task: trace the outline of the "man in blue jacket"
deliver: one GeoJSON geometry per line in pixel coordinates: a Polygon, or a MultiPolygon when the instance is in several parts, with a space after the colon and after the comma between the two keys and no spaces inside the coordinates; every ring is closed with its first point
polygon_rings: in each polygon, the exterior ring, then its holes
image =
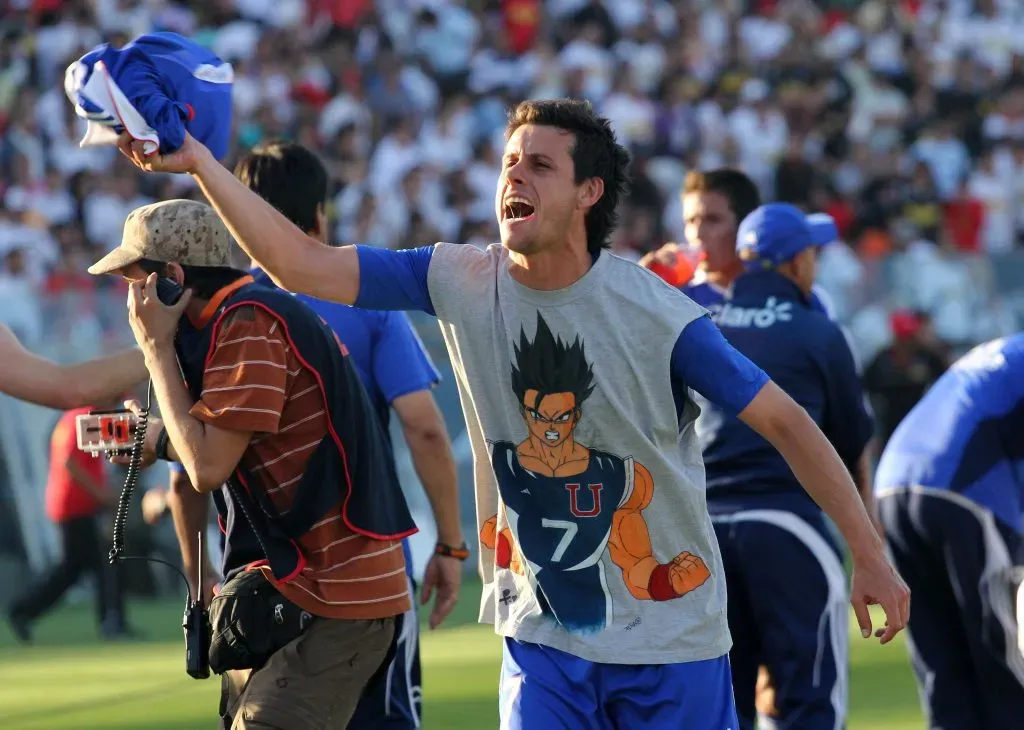
{"type": "MultiPolygon", "coordinates": [[[[755,727],[754,697],[758,666],[766,666],[775,688],[775,714],[785,728],[798,717],[802,728],[833,728],[841,726],[846,714],[848,615],[846,579],[839,550],[821,508],[810,499],[778,452],[752,429],[712,404],[703,401],[696,426],[704,457],[709,508],[723,555],[729,598],[729,625],[735,642],[730,656],[741,728],[755,727]]],[[[753,361],[810,414],[854,474],[869,513],[873,515],[867,448],[873,429],[849,347],[841,330],[811,302],[818,243],[802,212],[787,204],[769,204],[755,209],[739,226],[737,252],[745,266],[714,318],[730,344],[753,361]]]]}
{"type": "Polygon", "coordinates": [[[899,425],[884,450],[876,477],[878,504],[887,544],[896,564],[915,594],[914,611],[908,627],[908,645],[929,727],[956,730],[1020,727],[1024,716],[1024,654],[1021,649],[1019,617],[1015,615],[1014,592],[1024,560],[1024,333],[980,345],[961,358],[937,381],[899,425]]]}

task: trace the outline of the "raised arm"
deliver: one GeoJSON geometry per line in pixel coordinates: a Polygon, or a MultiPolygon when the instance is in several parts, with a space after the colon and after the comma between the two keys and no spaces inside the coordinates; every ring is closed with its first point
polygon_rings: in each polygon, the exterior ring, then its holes
{"type": "Polygon", "coordinates": [[[240,246],[277,284],[286,290],[340,303],[382,309],[421,309],[432,312],[426,290],[425,266],[420,270],[411,266],[404,251],[383,250],[359,246],[328,247],[306,235],[283,215],[240,181],[212,155],[207,148],[186,133],[185,143],[172,155],[144,155],[140,144],[124,134],[118,148],[139,167],[145,170],[191,174],[240,246]],[[367,249],[386,257],[369,281],[365,270],[367,249]],[[394,277],[415,274],[418,278],[394,281],[394,277]]]}
{"type": "Polygon", "coordinates": [[[237,242],[278,285],[287,290],[345,304],[354,304],[359,294],[359,258],[354,247],[328,247],[309,237],[277,210],[242,183],[210,153],[208,149],[189,137],[186,144],[194,150],[195,164],[190,172],[237,242]]]}
{"type": "Polygon", "coordinates": [[[67,410],[106,401],[128,391],[144,379],[147,373],[141,351],[135,347],[104,357],[72,365],[62,366],[32,353],[23,347],[7,326],[0,325],[0,391],[18,399],[61,410],[67,410]]]}

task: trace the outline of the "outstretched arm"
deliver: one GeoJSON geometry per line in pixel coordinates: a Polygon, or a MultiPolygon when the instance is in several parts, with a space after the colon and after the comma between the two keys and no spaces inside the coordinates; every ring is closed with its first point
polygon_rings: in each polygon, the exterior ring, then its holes
{"type": "Polygon", "coordinates": [[[66,410],[110,400],[128,391],[147,376],[143,355],[137,347],[104,357],[72,365],[62,366],[32,353],[23,347],[7,326],[0,325],[0,391],[16,398],[52,408],[66,410]]]}
{"type": "Polygon", "coordinates": [[[909,612],[909,590],[887,558],[881,539],[875,530],[848,469],[833,446],[807,412],[748,359],[732,347],[709,319],[703,318],[690,322],[680,337],[672,357],[672,374],[677,383],[692,388],[730,414],[735,416],[774,446],[786,461],[798,481],[841,531],[851,551],[854,565],[851,599],[864,638],[872,634],[868,604],[880,603],[886,615],[886,626],[875,633],[886,644],[906,625],[909,612]]]}
{"type": "Polygon", "coordinates": [[[190,172],[237,242],[278,285],[288,290],[347,304],[354,304],[359,292],[359,259],[354,247],[328,247],[308,236],[271,205],[237,179],[213,155],[206,147],[188,138],[195,152],[195,166],[190,172]]]}
{"type": "Polygon", "coordinates": [[[662,564],[654,557],[648,529],[642,510],[650,504],[654,489],[653,478],[647,469],[639,464],[634,464],[634,486],[629,498],[614,514],[608,548],[611,559],[623,572],[623,578],[627,588],[634,597],[641,600],[665,601],[680,597],[700,586],[710,577],[710,573],[702,559],[687,552],[681,553],[668,563],[662,564]]]}
{"type": "Polygon", "coordinates": [[[141,142],[134,141],[125,133],[119,141],[119,150],[143,170],[191,174],[234,238],[242,248],[278,285],[287,290],[341,303],[376,309],[421,309],[432,313],[427,292],[424,256],[366,246],[328,247],[308,236],[272,206],[245,185],[220,163],[206,147],[186,133],[184,144],[174,154],[145,156],[141,142]],[[367,264],[367,250],[376,254],[372,272],[367,264]]]}

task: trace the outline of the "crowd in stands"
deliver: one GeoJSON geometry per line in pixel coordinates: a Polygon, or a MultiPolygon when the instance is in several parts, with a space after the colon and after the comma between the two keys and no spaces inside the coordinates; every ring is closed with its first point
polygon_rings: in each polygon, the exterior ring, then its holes
{"type": "Polygon", "coordinates": [[[86,331],[103,334],[124,318],[120,292],[111,311],[88,303],[107,282],[91,281],[84,268],[116,244],[128,211],[152,200],[197,194],[186,177],[140,176],[110,148],[79,148],[83,127],[64,95],[64,68],[101,41],[122,45],[140,33],[166,29],[196,38],[235,66],[235,149],[228,157],[265,139],[287,136],[321,153],[333,174],[330,216],[334,241],[405,247],[443,240],[483,246],[497,238],[493,202],[506,108],[520,98],[583,96],[609,118],[634,155],[633,186],[614,239],[614,252],[631,258],[683,236],[678,190],[686,171],[726,165],[741,167],[757,181],[765,197],[833,214],[845,241],[825,250],[820,277],[865,359],[871,357],[893,338],[892,311],[925,313],[938,338],[958,348],[1018,328],[1024,314],[1024,267],[1019,250],[1024,243],[1024,4],[1012,0],[212,0],[200,4],[157,0],[8,0],[0,18],[0,317],[31,347],[53,338],[55,326],[80,333],[84,316],[94,315],[86,331]],[[71,311],[53,305],[75,291],[71,311]]]}

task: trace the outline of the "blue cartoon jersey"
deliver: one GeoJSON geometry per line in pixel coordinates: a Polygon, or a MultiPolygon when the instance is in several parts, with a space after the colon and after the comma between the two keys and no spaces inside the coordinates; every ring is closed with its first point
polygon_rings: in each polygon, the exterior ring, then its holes
{"type": "MultiPolygon", "coordinates": [[[[492,443],[492,463],[510,529],[518,536],[518,543],[523,555],[529,555],[542,611],[572,630],[601,629],[610,622],[611,605],[602,557],[607,547],[614,513],[628,497],[632,487],[633,461],[591,449],[585,471],[569,476],[552,477],[522,468],[516,445],[510,442],[492,443]]],[[[507,537],[501,544],[497,560],[500,568],[512,565],[511,542],[507,537]]]]}
{"type": "Polygon", "coordinates": [[[887,444],[880,460],[875,481],[876,491],[883,493],[893,489],[920,486],[957,492],[987,508],[1007,527],[1024,534],[1024,333],[979,345],[962,357],[940,378],[902,421],[887,444]]]}

